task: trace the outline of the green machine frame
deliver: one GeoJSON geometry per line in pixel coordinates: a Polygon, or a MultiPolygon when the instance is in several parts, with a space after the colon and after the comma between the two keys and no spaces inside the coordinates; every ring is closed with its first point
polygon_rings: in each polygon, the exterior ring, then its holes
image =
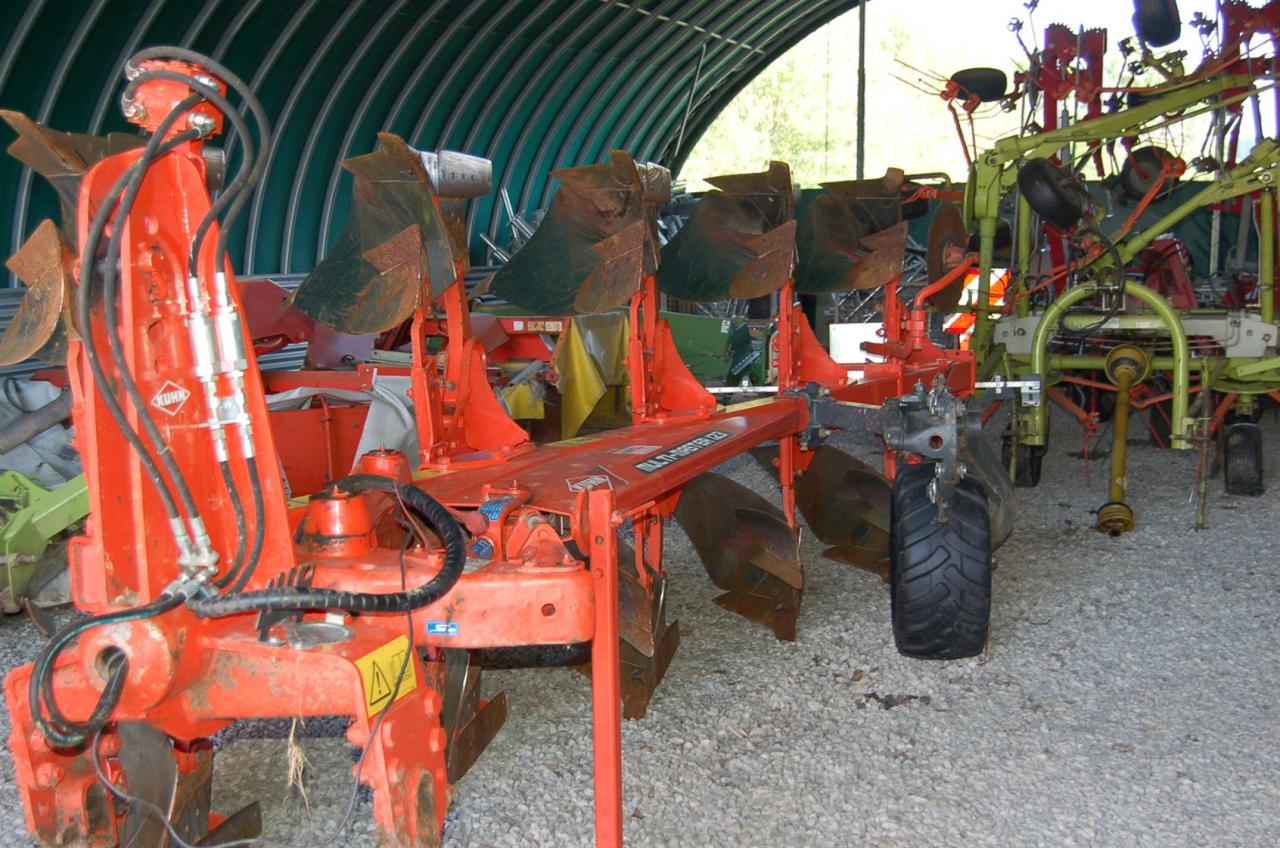
{"type": "MultiPolygon", "coordinates": [[[[1047,346],[1057,326],[1090,326],[1100,316],[1068,312],[1072,307],[1116,289],[1115,257],[1107,250],[1075,270],[1090,272],[1095,280],[1066,289],[1038,314],[1032,314],[1030,298],[1020,297],[1012,314],[996,317],[989,304],[1000,203],[1016,185],[1019,163],[1030,157],[1051,157],[1072,144],[1099,143],[1161,128],[1251,98],[1259,92],[1250,76],[1224,76],[1178,84],[1143,104],[1045,133],[1002,139],[976,160],[966,191],[965,220],[979,236],[979,275],[975,327],[971,345],[978,358],[980,380],[998,373],[1020,379],[1038,376],[1046,389],[1062,371],[1103,369],[1103,355],[1050,355],[1047,346]],[[1030,338],[1030,349],[1012,351],[997,335],[997,325],[1018,325],[1007,337],[1030,338]]],[[[1280,144],[1263,138],[1247,158],[1138,233],[1115,243],[1122,264],[1127,264],[1160,235],[1198,209],[1231,198],[1260,192],[1259,306],[1245,311],[1209,310],[1179,311],[1157,292],[1135,281],[1125,281],[1125,296],[1142,302],[1151,312],[1119,313],[1097,328],[1100,333],[1120,331],[1165,331],[1171,341],[1171,355],[1153,357],[1152,368],[1171,374],[1171,447],[1190,448],[1193,422],[1188,416],[1192,366],[1200,373],[1202,388],[1238,393],[1248,405],[1256,395],[1280,389],[1280,357],[1275,356],[1275,188],[1280,175],[1280,144]],[[1188,342],[1188,323],[1196,330],[1215,320],[1222,324],[1245,321],[1249,335],[1257,334],[1256,355],[1193,358],[1188,342]],[[1188,321],[1192,313],[1200,323],[1188,321]]],[[[1014,273],[1006,297],[1015,297],[1027,288],[1034,238],[1031,209],[1025,198],[1017,197],[1014,273]]],[[[1021,444],[1046,444],[1048,411],[1045,405],[1018,410],[1015,430],[1021,444]]]]}

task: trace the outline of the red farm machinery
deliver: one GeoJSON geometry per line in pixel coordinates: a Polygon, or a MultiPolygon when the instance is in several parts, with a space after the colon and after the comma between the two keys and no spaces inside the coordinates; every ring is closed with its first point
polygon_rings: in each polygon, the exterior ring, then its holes
{"type": "MultiPolygon", "coordinates": [[[[640,715],[675,650],[679,631],[665,621],[664,522],[674,517],[690,536],[725,607],[793,640],[804,588],[797,511],[838,559],[884,558],[890,566],[895,632],[902,652],[921,657],[974,656],[987,642],[991,547],[1008,533],[1007,481],[981,445],[972,357],[935,348],[925,333],[930,298],[953,288],[958,272],[923,291],[905,308],[888,280],[883,362],[855,381],[821,349],[795,299],[794,191],[786,165],[722,180],[676,252],[659,250],[652,213],[670,190],[668,172],[616,152],[607,163],[568,170],[546,221],[492,283],[554,316],[626,309],[630,425],[540,445],[499,404],[462,282],[467,260],[463,206],[489,189],[488,162],[456,153],[423,154],[388,134],[375,152],[344,162],[356,184],[348,223],[329,254],[274,317],[302,314],[331,333],[400,333],[412,355],[407,364],[382,369],[406,378],[417,438],[417,453],[378,447],[352,459],[324,429],[359,426],[313,409],[289,416],[268,411],[264,389],[363,386],[375,369],[264,374],[254,352],[277,343],[245,317],[254,283],[237,281],[227,257],[228,232],[259,176],[269,123],[246,85],[224,66],[178,48],[150,48],[128,62],[124,113],[145,135],[124,145],[56,132],[9,114],[21,134],[15,152],[56,182],[68,217],[61,232],[43,227],[24,249],[28,302],[4,343],[33,352],[64,337],[77,440],[89,485],[91,518],[69,551],[76,619],[5,681],[20,795],[30,831],[46,845],[244,845],[258,836],[261,813],[251,806],[225,817],[211,811],[212,735],[237,719],[344,715],[382,841],[396,847],[437,844],[454,785],[504,721],[505,700],[481,698],[473,651],[577,648],[591,675],[597,844],[622,843],[622,715],[640,715]],[[658,310],[659,287],[697,279],[707,282],[705,297],[779,295],[773,355],[777,387],[758,399],[725,407],[689,373],[658,310]],[[841,402],[883,428],[893,482],[828,444],[823,415],[841,402]],[[710,469],[751,450],[772,466],[782,489],[780,506],[710,469]],[[243,166],[220,190],[213,181],[211,141],[229,125],[243,144],[243,166]],[[317,483],[286,492],[301,465],[317,483]],[[671,270],[701,258],[703,270],[672,279],[671,270]],[[228,87],[250,107],[246,117],[229,102],[228,87]]],[[[846,265],[863,255],[846,246],[846,265]]]]}

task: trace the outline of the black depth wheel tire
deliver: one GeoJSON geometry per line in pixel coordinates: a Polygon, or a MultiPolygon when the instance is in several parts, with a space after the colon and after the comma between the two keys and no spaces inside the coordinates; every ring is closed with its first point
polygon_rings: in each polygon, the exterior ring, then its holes
{"type": "Polygon", "coordinates": [[[1224,455],[1223,470],[1224,486],[1227,493],[1232,495],[1259,496],[1264,493],[1262,443],[1261,429],[1258,424],[1247,420],[1241,420],[1223,427],[1223,451],[1224,455]]]}
{"type": "MultiPolygon", "coordinates": [[[[1035,488],[1040,482],[1043,458],[1046,451],[1046,446],[1037,446],[1018,443],[1016,447],[1017,453],[1016,469],[1014,477],[1014,486],[1020,488],[1035,488]]],[[[1005,438],[1002,443],[1002,464],[1007,469],[1013,457],[1013,443],[1011,439],[1005,438]]]]}
{"type": "Polygon", "coordinates": [[[951,80],[961,91],[961,96],[967,99],[967,95],[976,95],[981,102],[994,102],[1003,99],[1008,83],[1008,78],[1004,71],[994,68],[979,67],[958,71],[951,76],[951,80]]]}
{"type": "Polygon", "coordinates": [[[1076,224],[1083,217],[1085,208],[1082,190],[1076,185],[1073,177],[1062,168],[1045,158],[1029,158],[1018,172],[1017,180],[1019,189],[1033,210],[1043,218],[1061,229],[1066,229],[1076,224]]]}
{"type": "Polygon", "coordinates": [[[1140,40],[1153,47],[1164,47],[1178,40],[1181,32],[1180,16],[1176,0],[1134,0],[1135,12],[1133,19],[1135,30],[1140,40]]]}
{"type": "Polygon", "coordinates": [[[892,622],[897,649],[905,656],[923,659],[956,659],[978,655],[984,649],[988,634],[991,600],[991,559],[990,524],[986,491],[981,482],[971,476],[961,480],[944,519],[939,522],[937,506],[930,500],[928,490],[934,475],[934,463],[901,466],[893,484],[891,501],[890,582],[892,622]]]}

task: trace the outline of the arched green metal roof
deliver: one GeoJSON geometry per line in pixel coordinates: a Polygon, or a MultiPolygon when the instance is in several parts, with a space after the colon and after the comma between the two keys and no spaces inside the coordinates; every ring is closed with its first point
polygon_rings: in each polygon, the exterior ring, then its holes
{"type": "MultiPolygon", "coordinates": [[[[506,187],[517,210],[531,211],[547,203],[553,169],[601,161],[613,147],[678,170],[695,142],[734,95],[774,59],[813,30],[856,5],[858,0],[523,0],[515,2],[423,0],[29,0],[0,5],[0,107],[19,110],[60,130],[97,133],[127,129],[119,115],[120,67],[140,46],[183,44],[219,59],[250,82],[272,120],[273,140],[269,170],[236,235],[237,268],[258,273],[309,271],[343,223],[350,179],[335,166],[340,159],[372,149],[377,131],[397,132],[419,149],[453,148],[493,159],[495,192],[471,206],[470,233],[486,232],[501,243],[506,218],[497,191],[506,187]]],[[[47,185],[7,157],[0,157],[0,234],[10,254],[43,217],[57,216],[57,203],[47,185]]],[[[0,144],[13,137],[5,127],[0,144]]]]}

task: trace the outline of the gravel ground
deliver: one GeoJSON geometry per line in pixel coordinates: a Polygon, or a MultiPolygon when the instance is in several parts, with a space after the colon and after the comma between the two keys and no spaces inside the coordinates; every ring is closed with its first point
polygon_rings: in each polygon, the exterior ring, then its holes
{"type": "MultiPolygon", "coordinates": [[[[765,630],[720,610],[688,542],[674,525],[668,533],[673,615],[682,626],[682,644],[645,720],[624,725],[626,835],[631,845],[1111,846],[1280,845],[1280,726],[1274,694],[1280,684],[1278,546],[1262,529],[1280,523],[1277,498],[1229,498],[1213,480],[1209,530],[1194,533],[1188,495],[1196,457],[1133,443],[1129,477],[1140,528],[1117,540],[1094,533],[1090,511],[1105,499],[1105,462],[1080,460],[1078,428],[1060,419],[1040,488],[1020,491],[1018,527],[998,556],[991,651],[985,659],[933,664],[901,658],[893,649],[886,589],[874,576],[825,560],[812,539],[803,545],[808,582],[797,643],[778,644],[765,630]]],[[[458,787],[446,834],[446,846],[589,845],[592,815],[589,698],[587,679],[569,670],[545,669],[487,675],[486,689],[507,691],[511,716],[498,738],[458,787]]],[[[238,724],[221,738],[215,801],[222,809],[260,798],[268,811],[268,836],[314,847],[342,815],[349,801],[351,752],[338,721],[312,721],[303,731],[309,808],[285,782],[287,721],[238,724]]],[[[27,846],[7,749],[0,756],[0,844],[27,846]]],[[[21,618],[0,621],[0,661],[6,669],[33,656],[38,636],[21,618]]],[[[344,845],[373,845],[368,803],[362,798],[344,845]]],[[[726,467],[738,479],[766,492],[773,484],[747,460],[726,467]]],[[[1280,427],[1268,416],[1266,444],[1278,444],[1280,427]]]]}

